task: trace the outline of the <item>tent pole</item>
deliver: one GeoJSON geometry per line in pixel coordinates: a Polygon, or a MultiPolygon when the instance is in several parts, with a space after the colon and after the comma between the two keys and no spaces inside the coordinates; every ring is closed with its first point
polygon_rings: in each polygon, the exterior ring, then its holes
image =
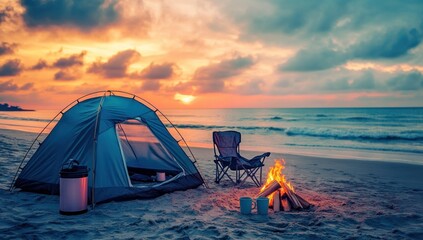
{"type": "Polygon", "coordinates": [[[92,184],[91,191],[91,195],[92,209],[94,209],[95,205],[95,189],[96,169],[96,164],[97,150],[98,130],[99,124],[100,112],[101,112],[104,99],[107,93],[109,93],[112,91],[106,91],[103,96],[99,103],[99,105],[97,109],[97,113],[94,131],[93,142],[93,159],[92,163],[93,173],[92,184]]]}

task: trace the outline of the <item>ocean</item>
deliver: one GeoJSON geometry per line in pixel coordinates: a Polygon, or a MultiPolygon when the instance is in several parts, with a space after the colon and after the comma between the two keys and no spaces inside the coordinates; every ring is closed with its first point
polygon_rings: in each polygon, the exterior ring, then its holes
{"type": "MultiPolygon", "coordinates": [[[[244,109],[160,109],[177,128],[191,147],[203,147],[212,148],[212,131],[234,130],[241,132],[242,136],[241,150],[268,151],[272,152],[346,159],[375,160],[419,164],[423,164],[423,108],[322,108],[244,109]]],[[[30,112],[0,112],[0,135],[3,128],[31,132],[40,132],[51,119],[56,115],[58,111],[44,110],[30,112]]],[[[52,128],[48,127],[47,132],[52,128]]]]}

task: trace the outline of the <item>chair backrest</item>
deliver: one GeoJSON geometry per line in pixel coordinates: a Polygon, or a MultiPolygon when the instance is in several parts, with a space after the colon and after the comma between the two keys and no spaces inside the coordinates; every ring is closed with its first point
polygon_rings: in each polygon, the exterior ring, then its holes
{"type": "Polygon", "coordinates": [[[216,131],[214,132],[213,133],[213,140],[215,155],[216,153],[216,146],[218,150],[221,157],[238,157],[239,155],[239,145],[241,141],[241,135],[239,132],[235,131],[216,131]]]}

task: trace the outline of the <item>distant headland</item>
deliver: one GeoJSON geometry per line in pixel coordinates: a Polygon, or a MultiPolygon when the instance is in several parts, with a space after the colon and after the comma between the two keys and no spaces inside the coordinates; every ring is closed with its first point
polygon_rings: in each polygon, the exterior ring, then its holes
{"type": "Polygon", "coordinates": [[[36,110],[26,109],[22,109],[21,107],[17,106],[12,106],[7,103],[6,103],[1,104],[0,102],[0,111],[34,111],[36,110]]]}

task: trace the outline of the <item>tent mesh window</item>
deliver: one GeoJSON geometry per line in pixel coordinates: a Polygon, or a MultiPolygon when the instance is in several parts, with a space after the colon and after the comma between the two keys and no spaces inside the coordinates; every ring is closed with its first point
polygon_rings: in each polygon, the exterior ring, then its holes
{"type": "Polygon", "coordinates": [[[172,177],[182,172],[182,168],[177,163],[171,155],[153,134],[146,124],[140,119],[131,119],[116,125],[120,143],[130,178],[133,185],[142,184],[146,184],[154,181],[157,172],[165,172],[167,177],[172,177]]]}

